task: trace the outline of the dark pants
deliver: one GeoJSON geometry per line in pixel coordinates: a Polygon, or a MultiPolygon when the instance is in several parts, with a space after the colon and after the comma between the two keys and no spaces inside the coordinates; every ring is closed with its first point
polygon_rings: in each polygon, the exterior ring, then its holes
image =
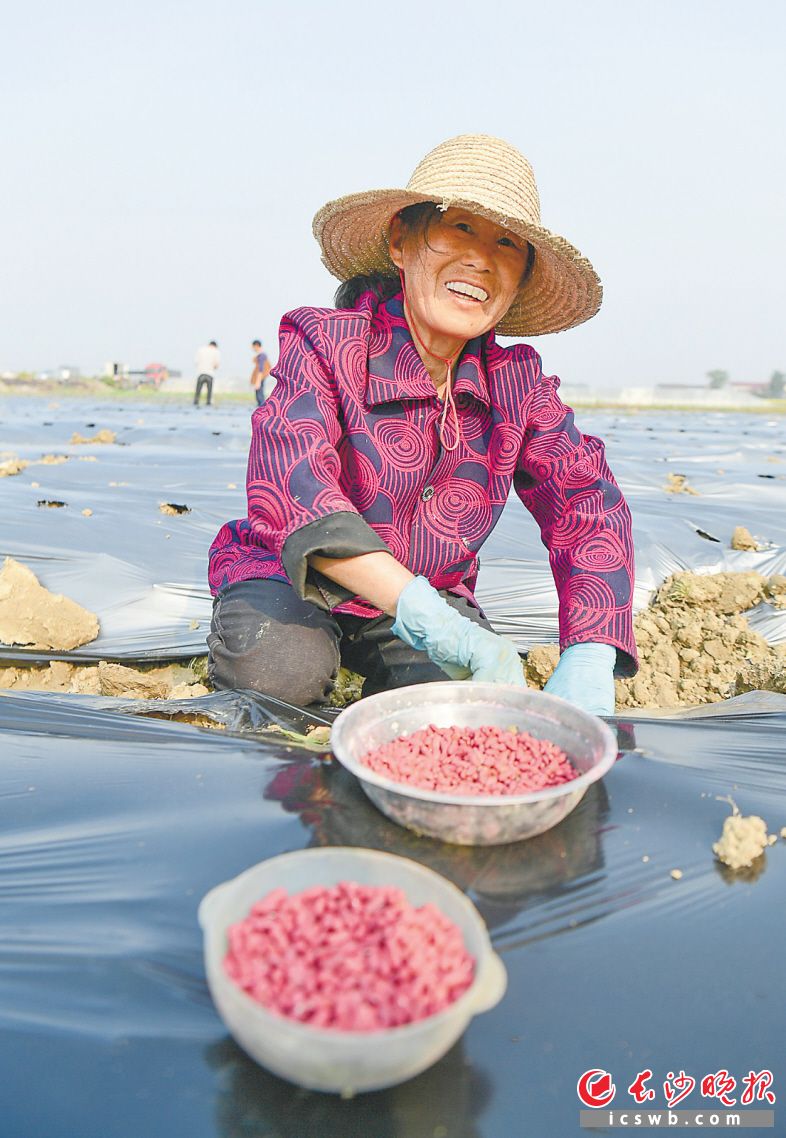
{"type": "Polygon", "coordinates": [[[198,375],[194,397],[194,405],[198,405],[200,401],[201,393],[203,387],[207,387],[207,394],[206,401],[207,405],[211,405],[213,382],[213,376],[205,373],[198,375]]]}
{"type": "MultiPolygon", "coordinates": [[[[392,617],[367,618],[327,612],[308,601],[301,600],[288,584],[271,580],[255,579],[231,585],[215,599],[209,637],[209,676],[215,688],[250,689],[301,706],[324,702],[333,688],[340,664],[365,677],[364,696],[391,688],[448,679],[447,673],[429,660],[425,653],[410,648],[391,633],[392,617]]],[[[492,628],[479,611],[463,599],[443,592],[445,599],[463,615],[486,628],[492,628]]]]}
{"type": "Polygon", "coordinates": [[[256,401],[257,405],[261,405],[265,402],[266,396],[263,389],[263,384],[261,384],[255,389],[255,393],[256,401]]]}

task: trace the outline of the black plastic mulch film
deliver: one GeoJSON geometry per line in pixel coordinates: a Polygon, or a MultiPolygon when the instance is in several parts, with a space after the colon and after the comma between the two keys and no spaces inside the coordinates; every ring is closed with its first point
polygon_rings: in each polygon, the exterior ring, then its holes
{"type": "MultiPolygon", "coordinates": [[[[783,1038],[786,842],[779,839],[749,870],[732,875],[711,853],[733,796],[744,814],[760,814],[773,834],[786,825],[786,697],[756,693],[693,713],[615,719],[620,759],[562,824],[538,838],[506,847],[467,849],[419,838],[384,819],[340,767],[267,734],[270,723],[299,731],[331,717],[245,694],[221,693],[175,704],[31,693],[0,695],[0,745],[2,781],[0,987],[3,1069],[0,1134],[15,1138],[241,1138],[514,1138],[528,1134],[556,1138],[580,1134],[576,1079],[590,1068],[610,1071],[621,1095],[639,1072],[651,1068],[656,1088],[671,1073],[772,1071],[776,1095],[774,1134],[786,1131],[780,1096],[786,1092],[783,1038]],[[206,991],[196,910],[207,890],[262,859],[289,850],[329,845],[361,845],[413,857],[455,881],[478,905],[509,973],[509,989],[497,1008],[474,1019],[458,1044],[430,1070],[400,1087],[347,1100],[298,1090],[259,1068],[229,1039],[206,991]],[[150,716],[198,710],[225,729],[203,729],[150,716]]],[[[210,619],[203,577],[205,548],[221,520],[242,514],[246,411],[198,421],[157,418],[146,442],[142,424],[164,413],[140,407],[91,412],[92,421],[119,431],[126,416],[144,456],[132,466],[116,447],[91,448],[100,461],[35,467],[41,490],[11,477],[2,484],[2,552],[28,563],[49,589],[66,592],[100,613],[106,637],[102,656],[173,658],[201,650],[187,624],[210,619]],[[48,512],[48,546],[42,547],[32,494],[66,500],[67,508],[48,512]],[[159,501],[185,502],[193,511],[186,518],[160,515],[159,501]],[[182,617],[171,618],[171,596],[184,598],[182,617]],[[109,482],[134,481],[128,496],[109,482]]],[[[782,571],[783,485],[752,473],[747,499],[734,455],[751,465],[738,422],[712,453],[706,418],[692,480],[701,485],[700,469],[726,465],[730,485],[707,504],[657,493],[668,466],[644,470],[640,455],[649,420],[597,414],[580,419],[582,428],[611,438],[608,451],[641,527],[651,526],[662,572],[722,558],[722,567],[782,571]],[[695,534],[689,516],[706,532],[741,524],[770,538],[770,553],[735,555],[695,534]]],[[[526,514],[510,511],[487,546],[483,602],[493,617],[527,609],[516,639],[537,640],[534,623],[549,624],[549,608],[529,609],[520,597],[544,570],[536,531],[525,538],[526,514]]],[[[71,405],[44,450],[77,453],[62,442],[86,424],[71,405]]],[[[2,447],[29,459],[34,446],[22,440],[25,417],[15,416],[17,437],[4,426],[2,447]]],[[[667,437],[676,454],[683,420],[676,418],[667,437]]],[[[752,451],[761,444],[764,421],[752,424],[752,451]]],[[[41,411],[32,410],[28,426],[40,436],[41,411]]],[[[641,589],[656,569],[640,560],[641,589]]]]}

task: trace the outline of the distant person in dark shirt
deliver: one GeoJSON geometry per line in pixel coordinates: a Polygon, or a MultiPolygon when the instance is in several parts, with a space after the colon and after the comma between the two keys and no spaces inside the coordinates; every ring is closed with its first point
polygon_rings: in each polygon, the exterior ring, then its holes
{"type": "Polygon", "coordinates": [[[267,382],[271,369],[270,361],[262,348],[261,340],[254,340],[251,345],[253,354],[254,366],[250,379],[250,383],[254,390],[257,404],[262,404],[269,393],[269,386],[267,382]]]}

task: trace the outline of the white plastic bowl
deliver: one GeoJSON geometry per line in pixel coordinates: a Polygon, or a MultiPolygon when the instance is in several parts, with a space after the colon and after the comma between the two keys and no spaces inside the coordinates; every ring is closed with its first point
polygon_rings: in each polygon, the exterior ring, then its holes
{"type": "Polygon", "coordinates": [[[343,710],[332,727],[330,745],[337,760],[358,778],[367,797],[391,820],[418,833],[462,845],[499,845],[535,836],[553,827],[577,806],[591,784],[609,771],[617,756],[615,735],[602,720],[544,692],[511,685],[466,681],[442,681],[399,688],[369,696],[343,710]],[[539,739],[552,741],[564,750],[578,774],[575,779],[555,787],[519,795],[451,795],[399,783],[374,772],[360,761],[368,752],[396,738],[431,725],[440,727],[493,725],[506,729],[514,725],[539,739]]]}
{"type": "Polygon", "coordinates": [[[198,917],[204,933],[204,957],[209,989],[221,1018],[239,1045],[255,1060],[278,1076],[308,1089],[346,1094],[375,1090],[399,1084],[428,1068],[444,1055],[465,1030],[472,1017],[495,1006],[504,994],[508,980],[503,963],[492,948],[486,926],[472,902],[444,877],[410,859],[366,849],[333,847],[292,852],[264,861],[210,891],[200,903],[198,917]],[[416,907],[430,902],[460,928],[466,948],[476,960],[474,980],[469,988],[444,1011],[407,1025],[373,1032],[347,1032],[314,1028],[268,1011],[234,983],[223,971],[228,927],[246,917],[253,904],[275,888],[283,887],[292,895],[315,885],[332,886],[342,881],[399,887],[416,907]]]}

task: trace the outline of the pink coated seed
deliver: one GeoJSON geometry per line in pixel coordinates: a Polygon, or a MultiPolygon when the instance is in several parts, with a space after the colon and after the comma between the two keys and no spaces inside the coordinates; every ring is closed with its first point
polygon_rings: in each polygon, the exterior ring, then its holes
{"type": "Polygon", "coordinates": [[[228,928],[228,949],[222,965],[229,978],[270,1011],[316,1027],[347,1031],[375,1031],[424,1019],[450,1005],[473,983],[475,960],[466,949],[459,928],[430,903],[415,909],[400,888],[343,882],[333,887],[317,886],[291,896],[279,887],[254,905],[246,918],[228,928]]]}
{"type": "Polygon", "coordinates": [[[526,732],[494,726],[470,727],[441,727],[430,726],[386,743],[363,756],[361,762],[375,772],[393,781],[422,789],[458,795],[519,795],[563,784],[578,776],[563,750],[549,740],[539,740],[526,732]]]}

